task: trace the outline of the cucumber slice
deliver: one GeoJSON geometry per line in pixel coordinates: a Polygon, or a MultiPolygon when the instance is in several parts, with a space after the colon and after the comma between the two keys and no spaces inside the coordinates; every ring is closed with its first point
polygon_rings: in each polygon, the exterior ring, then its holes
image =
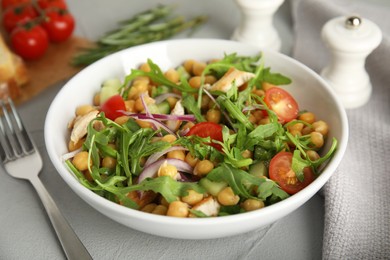
{"type": "Polygon", "coordinates": [[[263,161],[260,161],[256,163],[252,165],[251,165],[248,172],[252,175],[258,177],[264,177],[264,176],[268,177],[267,167],[263,161]]]}
{"type": "Polygon", "coordinates": [[[108,79],[103,82],[100,93],[100,103],[103,104],[106,100],[115,95],[119,94],[119,90],[122,85],[121,81],[118,79],[108,79]]]}
{"type": "Polygon", "coordinates": [[[170,105],[168,101],[164,100],[166,101],[160,102],[162,103],[157,104],[158,109],[161,114],[169,114],[171,111],[170,105]]]}
{"type": "Polygon", "coordinates": [[[206,178],[202,178],[199,182],[199,183],[202,187],[206,189],[207,192],[213,196],[217,196],[219,192],[223,189],[228,186],[227,183],[223,182],[215,182],[210,180],[206,178]]]}

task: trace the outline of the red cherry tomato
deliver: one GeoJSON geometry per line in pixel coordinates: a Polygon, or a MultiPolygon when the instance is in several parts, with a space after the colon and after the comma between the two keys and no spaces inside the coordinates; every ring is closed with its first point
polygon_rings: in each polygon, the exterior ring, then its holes
{"type": "Polygon", "coordinates": [[[65,1],[63,0],[37,0],[37,4],[40,5],[38,6],[44,10],[50,8],[54,8],[66,10],[67,9],[67,5],[65,1]]]}
{"type": "Polygon", "coordinates": [[[304,179],[302,182],[297,179],[296,175],[293,171],[291,167],[292,163],[293,154],[289,152],[280,152],[271,159],[269,169],[269,178],[277,182],[284,191],[292,195],[298,192],[307,186],[314,181],[314,175],[311,169],[307,167],[303,171],[304,175],[304,179]]]}
{"type": "Polygon", "coordinates": [[[42,24],[48,34],[50,41],[55,42],[61,42],[65,41],[70,38],[72,34],[75,27],[75,21],[72,15],[66,10],[50,9],[46,10],[46,21],[42,24]]]}
{"type": "Polygon", "coordinates": [[[264,100],[269,108],[275,112],[279,120],[283,122],[288,122],[298,117],[299,108],[297,103],[293,97],[286,91],[278,87],[272,87],[266,91],[265,95],[264,100]]]}
{"type": "Polygon", "coordinates": [[[23,4],[31,3],[31,0],[2,0],[1,3],[2,10],[4,10],[10,7],[17,6],[23,4]]]}
{"type": "MultiPolygon", "coordinates": [[[[192,135],[196,135],[203,138],[209,137],[214,140],[222,142],[223,140],[222,130],[222,126],[218,124],[210,122],[203,122],[196,124],[192,127],[191,127],[189,131],[186,135],[188,136],[192,135]]],[[[221,145],[213,143],[208,144],[210,145],[217,149],[221,151],[222,149],[221,145]]]]}
{"type": "Polygon", "coordinates": [[[112,120],[114,120],[118,117],[123,115],[123,113],[119,111],[122,110],[126,110],[125,104],[123,98],[119,95],[114,95],[105,101],[101,106],[100,110],[105,113],[106,118],[108,118],[112,120]]]}
{"type": "Polygon", "coordinates": [[[35,24],[32,22],[28,22],[22,26],[19,26],[14,29],[11,34],[11,45],[16,53],[22,57],[22,58],[31,60],[40,58],[44,55],[48,47],[49,42],[47,34],[45,30],[39,25],[35,24]]]}
{"type": "Polygon", "coordinates": [[[13,6],[5,10],[2,17],[3,25],[7,32],[10,33],[17,25],[32,19],[36,18],[38,16],[37,13],[31,4],[22,4],[24,5],[13,6]]]}

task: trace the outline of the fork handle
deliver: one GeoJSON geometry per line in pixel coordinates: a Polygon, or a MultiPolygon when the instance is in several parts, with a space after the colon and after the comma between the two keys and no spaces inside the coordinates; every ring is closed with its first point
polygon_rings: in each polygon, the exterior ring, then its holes
{"type": "Polygon", "coordinates": [[[41,181],[38,177],[34,177],[30,179],[30,181],[37,192],[49,217],[50,220],[64,251],[66,256],[69,260],[78,259],[93,259],[89,253],[84,246],[74,231],[61,213],[54,201],[41,181]]]}

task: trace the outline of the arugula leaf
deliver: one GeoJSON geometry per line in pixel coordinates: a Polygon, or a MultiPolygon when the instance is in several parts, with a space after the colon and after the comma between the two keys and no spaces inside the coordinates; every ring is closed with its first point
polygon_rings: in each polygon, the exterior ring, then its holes
{"type": "Polygon", "coordinates": [[[292,80],[286,76],[283,75],[279,73],[272,73],[270,72],[270,68],[268,67],[263,70],[262,81],[270,83],[274,85],[286,85],[291,84],[292,80]]]}
{"type": "Polygon", "coordinates": [[[185,95],[182,99],[182,103],[183,107],[187,109],[187,111],[188,111],[193,114],[198,122],[202,122],[206,121],[203,116],[199,108],[195,99],[192,95],[185,95]]]}

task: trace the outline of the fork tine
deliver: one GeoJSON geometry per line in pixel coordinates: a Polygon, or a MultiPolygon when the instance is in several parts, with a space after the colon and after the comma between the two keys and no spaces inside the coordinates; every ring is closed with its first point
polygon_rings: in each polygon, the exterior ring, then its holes
{"type": "Polygon", "coordinates": [[[1,135],[0,139],[2,146],[2,151],[0,151],[0,156],[3,161],[8,160],[13,160],[22,156],[30,153],[34,151],[34,147],[22,123],[15,107],[11,99],[8,99],[8,103],[10,108],[10,113],[8,110],[7,106],[3,100],[0,101],[0,105],[3,112],[3,116],[0,121],[1,135]]]}
{"type": "Polygon", "coordinates": [[[33,152],[35,148],[33,143],[23,124],[11,98],[8,101],[14,118],[18,129],[17,134],[23,150],[24,150],[24,152],[28,154],[33,152]]]}

